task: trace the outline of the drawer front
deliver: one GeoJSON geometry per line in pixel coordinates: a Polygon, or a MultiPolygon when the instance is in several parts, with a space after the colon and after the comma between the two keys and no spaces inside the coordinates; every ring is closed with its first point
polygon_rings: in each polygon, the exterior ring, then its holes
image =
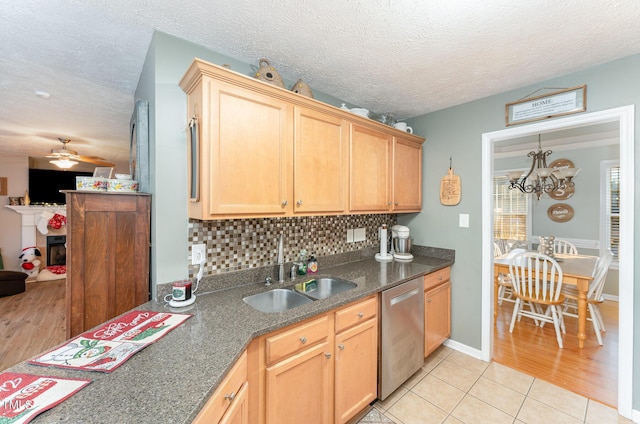
{"type": "Polygon", "coordinates": [[[450,278],[450,266],[445,268],[441,269],[432,273],[425,275],[424,280],[424,290],[428,290],[441,284],[449,280],[450,278]]]}
{"type": "Polygon", "coordinates": [[[224,414],[234,401],[240,390],[247,380],[247,354],[245,351],[236,363],[228,375],[207,402],[193,422],[198,424],[203,423],[218,423],[224,414]]]}
{"type": "Polygon", "coordinates": [[[377,296],[360,302],[352,306],[349,306],[335,313],[335,331],[337,333],[354,325],[364,322],[373,317],[377,316],[378,309],[377,296]]]}
{"type": "Polygon", "coordinates": [[[322,340],[327,339],[329,332],[329,317],[325,315],[308,323],[299,325],[276,335],[266,338],[265,342],[266,362],[268,364],[272,363],[310,346],[322,340]]]}

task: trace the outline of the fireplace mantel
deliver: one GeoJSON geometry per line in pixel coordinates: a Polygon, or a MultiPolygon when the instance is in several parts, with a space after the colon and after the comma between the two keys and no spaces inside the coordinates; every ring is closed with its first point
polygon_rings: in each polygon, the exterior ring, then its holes
{"type": "Polygon", "coordinates": [[[22,215],[22,223],[21,240],[22,248],[33,246],[36,246],[37,226],[39,220],[43,212],[50,212],[54,214],[58,213],[66,216],[66,205],[55,206],[25,205],[16,206],[6,205],[6,207],[22,215]]]}

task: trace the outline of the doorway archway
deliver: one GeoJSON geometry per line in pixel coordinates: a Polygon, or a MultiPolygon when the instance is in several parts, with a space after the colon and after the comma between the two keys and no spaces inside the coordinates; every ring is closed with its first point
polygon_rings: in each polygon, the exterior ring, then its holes
{"type": "Polygon", "coordinates": [[[619,313],[618,391],[618,412],[625,417],[631,419],[633,391],[633,374],[627,371],[633,369],[633,332],[634,312],[633,308],[634,246],[634,125],[635,107],[628,106],[520,126],[483,134],[482,139],[482,278],[482,337],[481,356],[483,360],[491,361],[493,347],[493,243],[493,203],[493,159],[494,143],[510,139],[552,131],[613,122],[618,122],[620,137],[620,151],[621,187],[620,268],[620,292],[625,296],[620,296],[619,313]]]}

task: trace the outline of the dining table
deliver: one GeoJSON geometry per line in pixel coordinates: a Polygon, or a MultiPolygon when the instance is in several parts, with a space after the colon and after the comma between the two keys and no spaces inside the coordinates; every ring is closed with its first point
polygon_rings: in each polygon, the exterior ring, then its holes
{"type": "MultiPolygon", "coordinates": [[[[586,337],[587,307],[587,295],[590,283],[593,279],[593,271],[598,258],[597,256],[579,255],[555,254],[554,257],[563,273],[562,285],[574,285],[578,293],[578,331],[577,333],[579,348],[584,348],[586,337]]],[[[498,312],[498,304],[499,274],[510,275],[509,266],[512,255],[508,253],[494,258],[494,324],[497,320],[498,312]]]]}

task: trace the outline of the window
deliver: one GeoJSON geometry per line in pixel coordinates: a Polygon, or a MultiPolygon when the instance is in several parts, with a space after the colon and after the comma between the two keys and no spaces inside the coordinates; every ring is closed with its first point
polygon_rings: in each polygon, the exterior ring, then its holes
{"type": "Polygon", "coordinates": [[[604,207],[601,210],[601,241],[600,239],[601,250],[610,249],[616,262],[618,261],[619,249],[619,230],[620,208],[620,170],[619,161],[601,161],[601,197],[602,195],[601,204],[604,207]]]}
{"type": "Polygon", "coordinates": [[[494,239],[500,239],[526,241],[530,232],[529,211],[529,196],[516,189],[510,189],[507,176],[497,174],[494,178],[494,239]]]}

